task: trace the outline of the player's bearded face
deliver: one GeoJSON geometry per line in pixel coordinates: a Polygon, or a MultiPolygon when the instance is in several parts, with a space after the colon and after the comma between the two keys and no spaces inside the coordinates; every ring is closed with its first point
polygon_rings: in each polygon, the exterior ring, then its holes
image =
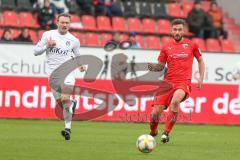
{"type": "Polygon", "coordinates": [[[171,33],[172,31],[172,35],[174,39],[174,40],[178,42],[182,40],[184,33],[184,26],[181,24],[177,24],[179,25],[174,25],[173,24],[172,29],[171,33]]]}
{"type": "Polygon", "coordinates": [[[64,34],[68,32],[70,25],[70,18],[68,17],[60,17],[58,21],[58,25],[57,23],[58,27],[58,29],[61,34],[64,34]]]}

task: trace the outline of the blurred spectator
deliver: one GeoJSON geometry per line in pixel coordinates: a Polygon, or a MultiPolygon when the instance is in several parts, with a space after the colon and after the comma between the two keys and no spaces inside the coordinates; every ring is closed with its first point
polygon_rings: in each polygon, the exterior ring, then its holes
{"type": "Polygon", "coordinates": [[[98,15],[103,15],[111,17],[114,16],[122,16],[123,14],[121,8],[120,2],[117,0],[93,0],[93,2],[95,9],[95,13],[96,17],[98,15]]]}
{"type": "Polygon", "coordinates": [[[107,10],[105,6],[105,1],[103,0],[93,0],[93,4],[95,9],[95,16],[102,15],[106,15],[107,14],[107,10]]]}
{"type": "Polygon", "coordinates": [[[51,29],[55,28],[55,24],[54,23],[56,12],[55,8],[53,4],[51,4],[49,0],[44,0],[44,4],[42,8],[40,8],[38,16],[38,21],[42,29],[51,29]]]}
{"type": "Polygon", "coordinates": [[[204,28],[203,28],[205,23],[206,13],[205,11],[201,9],[201,6],[200,1],[196,1],[194,4],[194,5],[193,9],[189,12],[187,17],[187,21],[189,25],[189,31],[191,32],[197,37],[203,38],[204,36],[204,28]]]}
{"type": "Polygon", "coordinates": [[[4,30],[3,35],[1,41],[13,41],[12,34],[10,30],[9,29],[5,29],[7,30],[4,30]]]}
{"type": "Polygon", "coordinates": [[[17,41],[26,42],[32,42],[29,32],[29,31],[26,27],[25,30],[24,28],[18,38],[14,39],[17,41]]]}
{"type": "Polygon", "coordinates": [[[130,32],[129,35],[129,40],[131,43],[131,47],[129,48],[134,49],[142,48],[141,47],[139,43],[137,43],[136,38],[136,33],[134,32],[130,32]]]}
{"type": "Polygon", "coordinates": [[[105,0],[105,4],[107,11],[106,15],[110,17],[115,16],[123,16],[123,14],[121,8],[120,2],[117,0],[105,0]]]}
{"type": "Polygon", "coordinates": [[[65,3],[65,0],[51,0],[51,3],[55,5],[57,10],[58,14],[64,13],[68,13],[69,12],[68,8],[65,3]]]}
{"type": "Polygon", "coordinates": [[[223,17],[221,12],[217,6],[218,5],[214,2],[212,2],[210,7],[210,11],[209,9],[208,13],[211,17],[213,22],[214,32],[214,38],[219,38],[221,36],[225,39],[227,39],[227,33],[228,32],[224,31],[223,22],[223,17]]]}
{"type": "Polygon", "coordinates": [[[80,8],[81,11],[81,15],[94,15],[93,1],[91,0],[76,0],[77,3],[80,8]]]}
{"type": "Polygon", "coordinates": [[[115,32],[113,35],[112,41],[111,39],[110,41],[115,43],[118,44],[120,43],[120,33],[119,32],[115,32]]]}

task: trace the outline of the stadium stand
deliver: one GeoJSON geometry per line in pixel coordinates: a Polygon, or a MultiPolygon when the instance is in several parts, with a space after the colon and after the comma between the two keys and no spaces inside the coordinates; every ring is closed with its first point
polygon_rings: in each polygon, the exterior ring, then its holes
{"type": "MultiPolygon", "coordinates": [[[[166,36],[170,36],[171,20],[176,17],[186,18],[193,7],[194,1],[192,0],[174,1],[161,1],[153,0],[150,2],[139,0],[129,1],[131,0],[121,0],[121,3],[118,3],[123,11],[123,17],[119,16],[108,17],[105,15],[94,15],[92,11],[84,11],[84,14],[80,14],[79,10],[79,6],[75,0],[73,1],[65,0],[72,17],[72,23],[76,25],[71,25],[72,31],[80,41],[82,46],[102,46],[107,40],[111,38],[113,33],[117,31],[121,33],[121,40],[128,39],[128,32],[136,32],[137,34],[136,39],[143,49],[157,49],[167,43],[167,39],[166,36]],[[155,43],[159,41],[159,45],[155,43]]],[[[33,4],[31,0],[0,0],[1,4],[0,9],[0,24],[1,28],[0,33],[1,38],[4,30],[5,29],[10,28],[14,38],[16,37],[18,32],[24,28],[29,28],[29,32],[32,42],[36,43],[39,39],[44,31],[37,22],[37,12],[33,12],[35,4],[33,4]]],[[[228,34],[228,39],[214,39],[210,38],[205,40],[201,38],[197,38],[191,33],[187,32],[186,36],[200,45],[200,47],[203,51],[216,52],[239,52],[240,37],[240,26],[235,23],[234,19],[228,17],[227,13],[223,13],[223,18],[224,28],[228,34]]],[[[209,11],[211,1],[202,1],[201,6],[204,11],[209,11]]],[[[92,6],[88,6],[88,9],[94,9],[94,3],[92,6]]],[[[87,5],[91,5],[89,1],[87,5]]]]}

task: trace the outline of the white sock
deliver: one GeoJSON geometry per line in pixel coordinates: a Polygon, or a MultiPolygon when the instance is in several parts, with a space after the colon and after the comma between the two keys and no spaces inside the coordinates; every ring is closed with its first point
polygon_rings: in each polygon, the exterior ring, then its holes
{"type": "Polygon", "coordinates": [[[63,111],[63,115],[65,124],[65,128],[70,129],[71,129],[72,114],[72,109],[73,103],[70,103],[72,104],[68,107],[64,107],[63,111]]]}

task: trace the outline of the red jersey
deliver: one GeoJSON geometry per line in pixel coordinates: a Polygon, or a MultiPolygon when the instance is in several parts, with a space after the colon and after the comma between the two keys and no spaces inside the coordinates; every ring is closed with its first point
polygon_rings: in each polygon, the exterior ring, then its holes
{"type": "Polygon", "coordinates": [[[185,84],[190,85],[191,81],[192,73],[192,69],[193,57],[197,58],[197,59],[201,57],[201,52],[197,44],[193,43],[191,40],[184,38],[181,42],[177,42],[173,39],[170,41],[168,45],[164,46],[163,47],[158,58],[159,63],[160,62],[167,63],[168,70],[166,76],[165,75],[165,80],[174,84],[185,84]]]}

